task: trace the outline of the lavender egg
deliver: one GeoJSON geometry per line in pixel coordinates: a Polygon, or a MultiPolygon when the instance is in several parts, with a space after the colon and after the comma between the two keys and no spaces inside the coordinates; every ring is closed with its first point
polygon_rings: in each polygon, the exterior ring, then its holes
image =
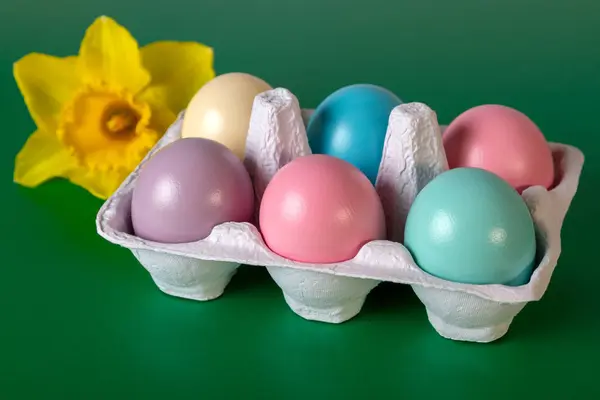
{"type": "Polygon", "coordinates": [[[166,243],[180,243],[196,241],[206,238],[215,226],[225,222],[250,222],[254,209],[254,195],[252,183],[248,173],[241,161],[225,146],[212,140],[194,137],[180,139],[164,147],[152,156],[141,169],[133,191],[131,209],[132,224],[136,236],[152,241],[166,243]]]}

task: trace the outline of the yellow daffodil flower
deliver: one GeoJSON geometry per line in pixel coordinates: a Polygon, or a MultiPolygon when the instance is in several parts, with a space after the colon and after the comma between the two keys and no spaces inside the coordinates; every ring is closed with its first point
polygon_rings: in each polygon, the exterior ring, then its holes
{"type": "Polygon", "coordinates": [[[62,58],[36,53],[28,54],[14,64],[14,76],[30,114],[38,129],[30,137],[15,159],[14,182],[32,188],[54,177],[66,178],[103,200],[110,196],[156,142],[201,86],[215,76],[213,68],[213,49],[196,42],[155,42],[141,48],[128,31],[109,17],[101,16],[88,28],[81,44],[78,56],[62,58]]]}

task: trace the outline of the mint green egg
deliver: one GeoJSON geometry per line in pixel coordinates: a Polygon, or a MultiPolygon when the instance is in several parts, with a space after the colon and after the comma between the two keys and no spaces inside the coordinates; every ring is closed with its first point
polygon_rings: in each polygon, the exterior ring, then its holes
{"type": "Polygon", "coordinates": [[[509,184],[493,173],[478,168],[458,168],[442,173],[425,186],[417,196],[409,212],[405,227],[404,245],[410,251],[419,267],[430,274],[449,281],[473,284],[502,284],[512,286],[523,285],[529,281],[534,265],[536,253],[536,241],[534,223],[524,200],[509,184]]]}

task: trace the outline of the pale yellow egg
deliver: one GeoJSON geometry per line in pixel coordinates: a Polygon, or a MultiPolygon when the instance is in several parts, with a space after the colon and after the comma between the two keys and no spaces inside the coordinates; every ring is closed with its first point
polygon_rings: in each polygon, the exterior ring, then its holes
{"type": "Polygon", "coordinates": [[[254,76],[244,73],[229,73],[218,76],[206,84],[197,92],[188,105],[184,116],[182,128],[182,137],[201,137],[216,141],[226,146],[243,161],[245,151],[246,141],[253,102],[256,96],[261,93],[273,89],[266,82],[254,76]]]}

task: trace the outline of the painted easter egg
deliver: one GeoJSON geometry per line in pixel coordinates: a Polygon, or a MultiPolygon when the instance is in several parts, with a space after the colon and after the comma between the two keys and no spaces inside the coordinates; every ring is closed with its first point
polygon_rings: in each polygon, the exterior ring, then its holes
{"type": "Polygon", "coordinates": [[[240,160],[225,146],[212,140],[200,138],[187,138],[178,140],[164,147],[156,153],[144,164],[136,181],[132,196],[131,215],[134,232],[139,237],[157,242],[176,243],[196,241],[207,237],[215,226],[225,222],[250,222],[254,209],[254,195],[252,183],[248,173],[240,160]]]}
{"type": "Polygon", "coordinates": [[[339,89],[327,97],[315,110],[309,121],[307,128],[307,133],[311,149],[314,154],[325,154],[342,159],[354,165],[366,175],[374,185],[376,180],[382,155],[389,117],[392,110],[401,103],[400,99],[387,89],[372,84],[356,84],[339,89]]]}
{"type": "Polygon", "coordinates": [[[493,172],[508,182],[512,187],[521,192],[528,187],[538,185],[549,188],[554,184],[554,168],[551,150],[544,136],[538,127],[524,114],[512,108],[500,105],[483,105],[469,109],[453,120],[443,134],[443,141],[450,168],[469,167],[481,168],[493,172]]]}
{"type": "Polygon", "coordinates": [[[257,77],[244,73],[228,73],[216,77],[203,86],[191,100],[184,115],[182,129],[182,137],[198,137],[210,139],[223,144],[227,147],[240,159],[244,159],[246,140],[254,98],[259,94],[271,89],[269,84],[257,77]]]}
{"type": "Polygon", "coordinates": [[[262,235],[268,247],[274,252],[284,257],[295,261],[311,263],[329,263],[340,262],[354,258],[361,247],[369,241],[385,238],[385,225],[383,209],[379,198],[373,186],[362,172],[346,161],[326,155],[310,155],[294,159],[277,172],[266,188],[261,202],[259,218],[262,235]]]}
{"type": "Polygon", "coordinates": [[[430,274],[449,281],[474,284],[502,284],[514,286],[522,285],[529,281],[536,254],[536,240],[533,220],[523,199],[507,182],[491,172],[474,168],[458,168],[440,174],[428,184],[417,196],[409,211],[405,227],[405,244],[420,267],[430,274]]]}

